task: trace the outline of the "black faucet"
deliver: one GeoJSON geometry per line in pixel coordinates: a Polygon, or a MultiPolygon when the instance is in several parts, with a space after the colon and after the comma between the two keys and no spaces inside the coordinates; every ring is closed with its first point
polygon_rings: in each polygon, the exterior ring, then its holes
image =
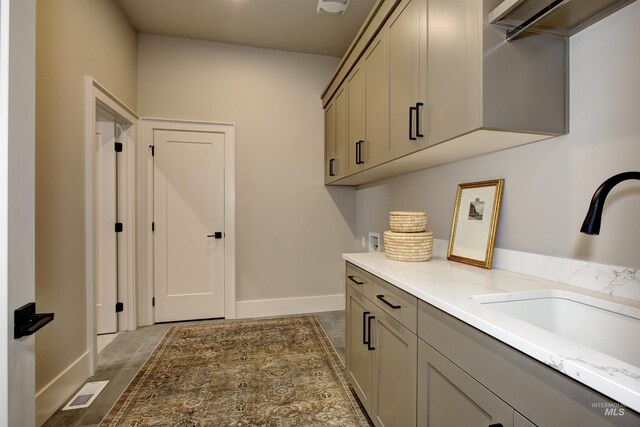
{"type": "Polygon", "coordinates": [[[589,209],[580,231],[583,233],[591,235],[598,235],[600,230],[601,220],[604,204],[608,194],[614,186],[623,181],[633,179],[640,180],[640,172],[636,171],[631,171],[615,175],[603,182],[595,192],[590,203],[589,209]]]}

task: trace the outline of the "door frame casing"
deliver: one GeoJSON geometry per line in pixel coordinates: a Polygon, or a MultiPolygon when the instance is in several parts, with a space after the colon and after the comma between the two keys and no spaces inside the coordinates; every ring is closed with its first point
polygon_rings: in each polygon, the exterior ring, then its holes
{"type": "Polygon", "coordinates": [[[132,144],[124,144],[122,156],[124,183],[123,187],[126,206],[124,214],[121,220],[126,228],[123,262],[119,273],[120,281],[118,292],[120,301],[124,303],[124,311],[118,315],[118,330],[135,330],[137,326],[136,281],[136,235],[136,155],[139,138],[138,125],[139,118],[135,112],[88,75],[85,79],[85,245],[87,325],[87,350],[90,356],[90,374],[93,375],[97,366],[96,313],[95,276],[98,259],[96,257],[96,217],[98,204],[95,174],[97,170],[95,166],[97,161],[95,147],[96,119],[96,105],[110,112],[121,121],[131,123],[124,133],[132,144]]]}
{"type": "Polygon", "coordinates": [[[138,182],[139,200],[138,221],[140,225],[138,232],[139,251],[138,256],[139,265],[138,274],[138,325],[151,325],[155,322],[152,301],[154,294],[154,275],[153,236],[151,225],[154,219],[153,215],[154,165],[151,147],[154,142],[154,130],[213,132],[225,132],[224,153],[224,232],[225,264],[224,285],[224,310],[226,319],[236,319],[235,300],[235,242],[236,238],[235,227],[235,123],[212,122],[141,117],[140,145],[138,143],[138,182]]]}

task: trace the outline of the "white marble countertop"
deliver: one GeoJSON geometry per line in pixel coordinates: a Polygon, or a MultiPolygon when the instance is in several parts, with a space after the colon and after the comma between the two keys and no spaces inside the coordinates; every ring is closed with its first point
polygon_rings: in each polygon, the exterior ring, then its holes
{"type": "MultiPolygon", "coordinates": [[[[632,365],[490,308],[472,300],[471,296],[498,293],[558,289],[598,298],[640,309],[639,301],[616,297],[518,273],[497,269],[489,270],[449,261],[441,255],[436,255],[428,262],[411,263],[388,260],[382,252],[343,254],[343,259],[362,268],[405,291],[547,365],[640,413],[640,367],[632,365]]],[[[629,345],[640,350],[640,343],[630,339],[629,345]]]]}

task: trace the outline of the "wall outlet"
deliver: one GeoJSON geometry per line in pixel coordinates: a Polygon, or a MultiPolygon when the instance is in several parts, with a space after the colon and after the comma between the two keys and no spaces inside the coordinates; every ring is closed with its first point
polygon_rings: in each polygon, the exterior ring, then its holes
{"type": "Polygon", "coordinates": [[[362,236],[361,244],[362,248],[366,248],[366,240],[365,236],[362,236]]]}
{"type": "Polygon", "coordinates": [[[369,252],[379,252],[380,248],[380,234],[375,232],[369,232],[369,243],[368,248],[369,252]]]}

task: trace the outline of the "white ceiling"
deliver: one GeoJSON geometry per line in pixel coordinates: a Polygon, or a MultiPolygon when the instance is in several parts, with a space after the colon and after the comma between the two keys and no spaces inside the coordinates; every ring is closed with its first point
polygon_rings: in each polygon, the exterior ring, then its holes
{"type": "Polygon", "coordinates": [[[137,32],[215,41],[266,48],[342,57],[362,24],[377,0],[352,0],[343,16],[318,15],[316,11],[318,0],[117,0],[137,32]]]}

